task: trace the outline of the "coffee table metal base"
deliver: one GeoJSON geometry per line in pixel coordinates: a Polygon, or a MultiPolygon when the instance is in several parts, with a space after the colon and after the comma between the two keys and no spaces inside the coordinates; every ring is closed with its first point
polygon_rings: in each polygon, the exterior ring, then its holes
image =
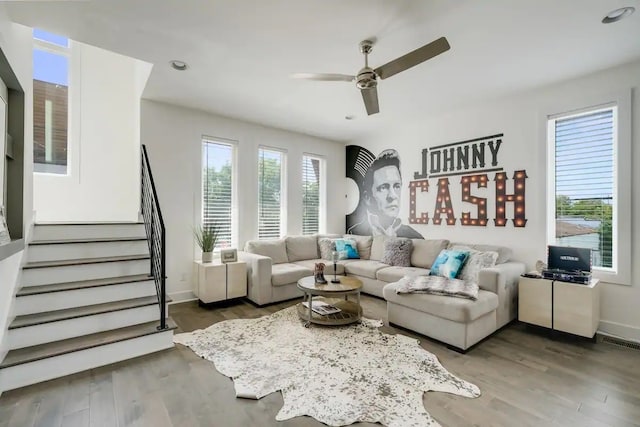
{"type": "MultiPolygon", "coordinates": [[[[301,302],[297,306],[297,310],[301,319],[306,320],[305,327],[309,327],[311,323],[323,325],[344,325],[359,322],[362,317],[362,308],[359,303],[359,293],[358,296],[358,302],[349,301],[344,299],[328,298],[322,298],[323,301],[333,305],[342,310],[338,313],[326,315],[321,315],[306,307],[301,302]]],[[[305,301],[310,302],[312,295],[305,295],[305,301]]]]}

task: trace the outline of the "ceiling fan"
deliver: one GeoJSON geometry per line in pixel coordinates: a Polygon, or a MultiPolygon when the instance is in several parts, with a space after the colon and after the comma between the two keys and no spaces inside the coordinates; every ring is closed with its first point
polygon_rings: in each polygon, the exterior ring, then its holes
{"type": "Polygon", "coordinates": [[[385,79],[410,68],[445,52],[451,48],[445,36],[438,39],[402,56],[374,69],[370,68],[368,64],[368,55],[371,53],[374,42],[370,40],[363,40],[359,45],[361,53],[365,55],[365,66],[355,76],[342,74],[320,73],[297,73],[290,76],[293,78],[326,81],[343,81],[350,82],[355,81],[357,87],[361,92],[368,116],[379,112],[379,107],[377,89],[377,79],[385,79]]]}

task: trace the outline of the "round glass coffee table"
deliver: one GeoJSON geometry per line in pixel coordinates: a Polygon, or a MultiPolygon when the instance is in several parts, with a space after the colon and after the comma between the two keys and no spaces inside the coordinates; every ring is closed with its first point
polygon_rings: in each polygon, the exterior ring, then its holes
{"type": "Polygon", "coordinates": [[[315,276],[309,276],[298,280],[297,287],[304,293],[303,301],[297,305],[298,315],[304,320],[306,320],[305,327],[309,327],[311,323],[323,325],[342,325],[354,323],[360,321],[362,317],[362,308],[360,304],[360,291],[362,287],[362,281],[356,278],[347,276],[339,276],[340,283],[333,283],[321,284],[315,283],[315,276]],[[321,296],[325,298],[315,300],[316,304],[322,302],[334,307],[336,312],[328,314],[320,314],[321,307],[316,307],[315,311],[313,310],[314,296],[321,296]],[[355,295],[356,301],[349,300],[349,295],[355,295]]]}

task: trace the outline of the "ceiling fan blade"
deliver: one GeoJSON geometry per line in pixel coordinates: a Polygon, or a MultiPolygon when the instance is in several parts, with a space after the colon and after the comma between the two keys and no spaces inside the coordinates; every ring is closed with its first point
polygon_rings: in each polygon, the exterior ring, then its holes
{"type": "Polygon", "coordinates": [[[377,75],[380,79],[385,79],[410,68],[449,50],[450,46],[446,38],[442,37],[434,41],[379,67],[374,70],[377,75]]]}
{"type": "Polygon", "coordinates": [[[379,107],[377,89],[374,87],[367,89],[361,89],[362,96],[366,109],[368,115],[372,115],[379,112],[379,107]]]}
{"type": "Polygon", "coordinates": [[[322,73],[295,73],[290,76],[291,78],[300,79],[314,80],[323,81],[343,81],[350,82],[355,80],[355,76],[342,74],[322,73]]]}

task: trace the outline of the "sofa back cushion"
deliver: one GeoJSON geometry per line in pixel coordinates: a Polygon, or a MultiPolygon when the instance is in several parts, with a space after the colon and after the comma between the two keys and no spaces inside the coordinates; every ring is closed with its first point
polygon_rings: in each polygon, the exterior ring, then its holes
{"type": "Polygon", "coordinates": [[[248,240],[245,246],[245,251],[251,253],[268,257],[272,259],[272,263],[275,264],[285,263],[289,262],[287,255],[286,245],[284,239],[277,240],[248,240]]]}
{"type": "Polygon", "coordinates": [[[370,259],[372,242],[373,242],[373,236],[365,236],[349,234],[345,234],[344,237],[346,239],[351,239],[355,240],[357,245],[357,249],[360,259],[370,259]]]}
{"type": "Polygon", "coordinates": [[[450,242],[448,248],[459,247],[465,247],[479,251],[485,252],[488,251],[494,251],[498,253],[498,257],[495,264],[500,264],[504,263],[508,261],[512,258],[513,253],[512,249],[502,246],[497,245],[479,244],[473,244],[457,242],[450,242]]]}
{"type": "Polygon", "coordinates": [[[318,253],[317,236],[315,235],[302,235],[298,236],[287,236],[285,240],[287,256],[289,262],[318,259],[319,255],[318,253]]]}
{"type": "Polygon", "coordinates": [[[389,238],[383,235],[373,236],[371,247],[370,256],[369,260],[381,261],[383,257],[384,253],[384,241],[389,238]]]}
{"type": "Polygon", "coordinates": [[[449,241],[444,239],[431,239],[427,240],[423,239],[412,239],[413,245],[413,249],[411,255],[411,265],[417,267],[430,269],[438,255],[443,249],[447,248],[449,241]]]}

